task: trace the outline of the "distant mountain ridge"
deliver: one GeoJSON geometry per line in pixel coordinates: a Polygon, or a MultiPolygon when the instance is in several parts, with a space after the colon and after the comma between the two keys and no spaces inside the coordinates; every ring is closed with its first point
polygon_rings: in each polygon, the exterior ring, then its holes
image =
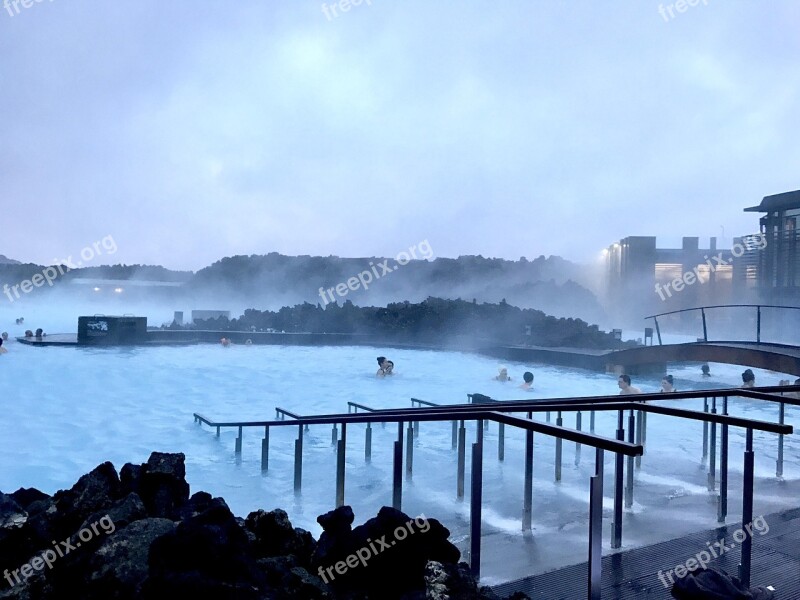
{"type": "Polygon", "coordinates": [[[0,264],[16,264],[14,265],[22,264],[21,262],[7,257],[4,255],[0,254],[0,264]]]}

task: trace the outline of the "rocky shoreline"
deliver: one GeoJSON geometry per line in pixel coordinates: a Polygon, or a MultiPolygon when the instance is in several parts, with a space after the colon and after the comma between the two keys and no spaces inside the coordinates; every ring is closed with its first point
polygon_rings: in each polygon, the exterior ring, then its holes
{"type": "MultiPolygon", "coordinates": [[[[145,465],[125,464],[119,472],[107,461],[79,479],[70,490],[61,490],[50,496],[35,489],[21,489],[11,494],[0,494],[0,599],[47,600],[59,597],[130,600],[183,597],[248,600],[370,600],[500,600],[488,587],[480,588],[460,558],[460,551],[448,540],[450,533],[439,521],[422,516],[413,517],[386,506],[374,517],[353,528],[354,511],[345,505],[317,518],[324,531],[318,540],[302,528],[294,528],[284,510],[254,511],[244,519],[234,516],[223,499],[201,491],[191,495],[185,476],[185,455],[153,452],[145,465]]],[[[519,593],[511,598],[519,600],[528,597],[519,593]]]]}

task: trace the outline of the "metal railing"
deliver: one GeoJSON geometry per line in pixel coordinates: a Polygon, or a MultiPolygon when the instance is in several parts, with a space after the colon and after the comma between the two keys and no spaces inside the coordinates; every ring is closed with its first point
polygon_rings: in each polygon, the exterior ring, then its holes
{"type": "MultiPolygon", "coordinates": [[[[800,406],[800,400],[777,397],[765,392],[775,389],[782,391],[800,390],[800,385],[756,390],[713,390],[636,395],[636,403],[628,397],[613,396],[582,398],[561,398],[535,402],[530,400],[493,402],[490,410],[486,404],[440,405],[412,398],[413,408],[379,410],[348,402],[348,410],[361,408],[369,414],[350,413],[302,417],[281,409],[281,413],[294,417],[296,421],[215,422],[195,412],[195,422],[216,427],[218,436],[221,427],[238,427],[236,453],[241,454],[242,429],[248,427],[264,427],[262,446],[262,472],[268,470],[269,428],[296,425],[299,431],[295,446],[295,491],[300,492],[302,478],[303,427],[325,424],[341,427],[341,436],[335,443],[337,452],[336,501],[338,507],[344,504],[346,424],[367,424],[365,459],[369,462],[371,455],[371,423],[395,422],[399,426],[394,448],[392,497],[394,506],[400,509],[402,498],[404,422],[409,424],[406,433],[406,477],[412,477],[414,423],[451,421],[460,424],[452,446],[458,450],[457,498],[464,497],[466,438],[465,422],[476,422],[476,440],[473,444],[470,504],[470,566],[475,575],[480,576],[480,548],[484,422],[495,421],[499,426],[498,458],[502,460],[502,427],[508,425],[525,431],[525,470],[522,519],[523,531],[532,529],[533,433],[538,432],[556,439],[556,480],[560,479],[561,445],[564,440],[576,442],[576,465],[580,458],[580,446],[585,445],[595,448],[595,469],[590,481],[589,598],[599,598],[602,513],[603,451],[616,453],[615,470],[614,517],[612,525],[612,547],[620,548],[622,536],[622,505],[632,506],[634,461],[644,453],[645,436],[642,427],[647,412],[704,422],[704,459],[706,454],[707,426],[711,426],[712,460],[710,466],[709,483],[714,480],[713,470],[716,445],[716,426],[720,425],[720,494],[718,500],[718,520],[723,523],[727,514],[728,427],[746,428],[745,470],[742,495],[743,525],[752,521],[753,478],[753,430],[774,433],[782,436],[793,432],[792,426],[783,423],[784,403],[800,406]],[[771,423],[727,415],[728,396],[741,396],[781,403],[781,423],[771,423]],[[618,411],[616,439],[611,439],[578,430],[580,412],[587,411],[618,411]],[[684,400],[702,397],[723,398],[722,414],[718,414],[714,405],[710,412],[689,410],[648,404],[650,400],[684,400]],[[533,413],[558,411],[558,424],[554,425],[533,420],[533,413]],[[564,429],[561,412],[576,412],[576,430],[564,429]],[[630,411],[626,440],[624,411],[630,411]],[[528,419],[523,419],[507,413],[526,412],[528,419]],[[628,458],[626,483],[624,479],[624,459],[628,458]]],[[[742,545],[741,579],[749,583],[751,547],[749,542],[742,545]]]]}
{"type": "MultiPolygon", "coordinates": [[[[732,304],[728,305],[712,305],[700,307],[696,307],[666,312],[645,317],[645,319],[653,319],[659,344],[663,346],[660,328],[658,321],[658,317],[662,317],[670,315],[700,311],[702,321],[703,333],[703,341],[708,343],[708,331],[706,315],[705,311],[709,309],[730,308],[752,308],[756,309],[756,343],[761,343],[761,336],[762,308],[794,310],[800,310],[800,307],[759,304],[732,304]]],[[[735,340],[715,340],[731,342],[735,340]]],[[[746,340],[739,340],[740,342],[746,340]]],[[[747,342],[752,343],[752,341],[747,342]]]]}

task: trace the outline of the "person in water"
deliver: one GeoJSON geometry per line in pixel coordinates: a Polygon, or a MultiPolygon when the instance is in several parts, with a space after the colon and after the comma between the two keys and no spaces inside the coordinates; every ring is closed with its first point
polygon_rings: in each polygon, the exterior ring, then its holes
{"type": "Polygon", "coordinates": [[[231,343],[229,339],[225,337],[224,337],[222,338],[221,338],[220,342],[223,347],[227,347],[230,346],[231,343]]]}
{"type": "Polygon", "coordinates": [[[4,341],[1,337],[0,339],[0,354],[3,354],[8,352],[8,350],[7,349],[3,347],[3,341],[4,341]]]}
{"type": "Polygon", "coordinates": [[[3,341],[8,341],[9,336],[8,332],[3,332],[1,336],[3,341]]]}
{"type": "Polygon", "coordinates": [[[705,377],[709,377],[711,376],[709,367],[706,363],[701,366],[702,376],[705,377]]]}
{"type": "Polygon", "coordinates": [[[746,369],[741,375],[743,383],[742,388],[751,388],[755,387],[755,377],[753,371],[750,369],[746,369]]]}
{"type": "Polygon", "coordinates": [[[30,330],[26,330],[24,334],[24,337],[27,338],[32,338],[33,336],[33,332],[30,330]]]}
{"type": "Polygon", "coordinates": [[[394,374],[393,371],[394,365],[393,361],[387,359],[386,364],[384,371],[384,376],[390,376],[394,374]]]}
{"type": "Polygon", "coordinates": [[[663,377],[661,381],[661,392],[667,392],[665,393],[673,392],[677,391],[674,386],[674,381],[673,376],[668,374],[663,377]]]}
{"type": "Polygon", "coordinates": [[[380,369],[376,373],[376,377],[384,377],[386,374],[386,369],[388,365],[389,361],[384,356],[380,356],[376,359],[380,369]]]}
{"type": "Polygon", "coordinates": [[[511,379],[508,375],[508,371],[506,367],[500,367],[499,369],[499,373],[494,379],[497,381],[505,382],[507,381],[511,381],[511,379]]]}
{"type": "Polygon", "coordinates": [[[526,371],[523,375],[524,382],[519,387],[520,389],[527,390],[531,390],[533,383],[534,379],[534,375],[530,371],[526,371]]]}
{"type": "Polygon", "coordinates": [[[40,339],[46,335],[41,328],[39,328],[36,330],[35,337],[38,339],[40,339]]]}
{"type": "Polygon", "coordinates": [[[618,379],[618,386],[620,389],[620,395],[627,395],[640,394],[642,393],[640,389],[631,385],[631,380],[630,376],[626,374],[621,374],[618,379]]]}

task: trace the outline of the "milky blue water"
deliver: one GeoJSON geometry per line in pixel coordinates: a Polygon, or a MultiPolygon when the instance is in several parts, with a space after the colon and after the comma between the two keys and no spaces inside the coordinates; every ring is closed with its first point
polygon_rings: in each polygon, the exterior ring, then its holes
{"type": "MultiPolygon", "coordinates": [[[[234,430],[224,430],[218,440],[211,429],[193,423],[194,411],[216,420],[261,420],[274,418],[276,405],[303,414],[347,412],[347,400],[377,408],[408,407],[411,396],[442,404],[465,403],[467,393],[480,392],[499,399],[510,399],[617,394],[616,376],[573,369],[506,363],[514,383],[491,381],[500,365],[496,359],[464,353],[357,347],[195,346],[148,348],[33,348],[12,342],[0,360],[2,416],[0,420],[0,490],[8,493],[20,487],[36,487],[48,493],[67,487],[99,463],[109,460],[119,469],[125,462],[144,463],[152,451],[184,452],[192,492],[203,490],[224,498],[240,517],[259,508],[285,507],[294,524],[320,534],[315,518],[335,505],[335,461],[329,426],[313,426],[305,438],[303,492],[293,495],[293,451],[297,428],[272,429],[269,472],[265,477],[260,470],[261,430],[245,430],[241,462],[234,457],[234,430]],[[395,361],[397,374],[391,379],[375,379],[376,355],[385,354],[395,361]],[[534,392],[517,390],[524,369],[536,373],[534,392]]],[[[497,426],[492,423],[486,437],[484,501],[484,580],[489,583],[586,560],[589,479],[593,471],[593,451],[583,447],[580,464],[574,465],[575,445],[565,443],[563,481],[553,482],[554,441],[536,435],[533,538],[521,533],[524,435],[506,427],[506,461],[497,461],[497,426]]],[[[653,415],[648,418],[647,451],[637,475],[634,509],[626,513],[623,543],[628,547],[716,526],[715,496],[706,490],[706,472],[701,467],[702,425],[653,415]]],[[[467,548],[468,502],[456,502],[456,455],[451,450],[451,425],[423,423],[415,447],[413,480],[404,482],[404,511],[442,519],[461,548],[467,548]]],[[[361,523],[391,501],[391,451],[397,426],[374,427],[372,464],[364,461],[364,425],[348,427],[346,500],[361,523]]],[[[800,447],[795,436],[787,436],[785,476],[781,482],[775,478],[776,436],[756,434],[757,490],[755,508],[757,514],[797,505],[800,488],[800,447]]],[[[738,386],[741,367],[712,364],[713,379],[702,381],[697,364],[672,367],[678,388],[738,386]]],[[[743,431],[731,429],[731,521],[740,509],[743,431]]],[[[730,413],[776,421],[778,407],[732,399],[730,413]]],[[[604,546],[608,550],[614,456],[606,455],[604,546]]],[[[616,413],[597,413],[596,433],[612,437],[616,426],[616,413]]],[[[781,374],[755,370],[758,384],[778,383],[781,374]]],[[[633,382],[646,391],[658,390],[658,378],[640,378],[633,382]]],[[[800,426],[800,410],[788,408],[786,422],[800,426]]],[[[575,427],[574,414],[565,413],[565,426],[575,427]]],[[[474,427],[468,428],[468,445],[475,439],[474,427]]],[[[679,405],[698,409],[702,400],[679,405]]],[[[588,428],[589,414],[583,414],[583,428],[588,428]]]]}

